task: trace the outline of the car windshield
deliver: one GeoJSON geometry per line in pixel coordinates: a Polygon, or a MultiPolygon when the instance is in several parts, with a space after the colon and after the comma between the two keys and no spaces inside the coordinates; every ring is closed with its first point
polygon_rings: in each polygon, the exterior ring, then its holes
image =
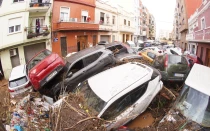
{"type": "Polygon", "coordinates": [[[210,127],[210,96],[196,90],[187,85],[186,84],[183,88],[179,98],[177,100],[176,105],[175,105],[178,110],[188,119],[190,119],[205,127],[210,127]]]}
{"type": "Polygon", "coordinates": [[[30,70],[31,69],[39,63],[44,59],[51,54],[51,51],[47,50],[45,50],[43,51],[31,60],[27,65],[27,69],[30,70]]]}
{"type": "Polygon", "coordinates": [[[85,101],[85,102],[89,108],[91,108],[97,112],[98,113],[94,115],[98,115],[105,106],[106,104],[106,102],[101,99],[101,98],[96,95],[90,87],[88,83],[88,81],[86,81],[84,82],[78,87],[80,93],[81,92],[83,95],[84,93],[85,101]]]}
{"type": "Polygon", "coordinates": [[[26,77],[22,77],[11,81],[9,81],[9,87],[12,88],[23,85],[24,84],[27,82],[27,78],[26,77]]]}
{"type": "Polygon", "coordinates": [[[188,64],[185,58],[177,55],[169,55],[169,62],[167,62],[171,65],[172,64],[188,64]]]}

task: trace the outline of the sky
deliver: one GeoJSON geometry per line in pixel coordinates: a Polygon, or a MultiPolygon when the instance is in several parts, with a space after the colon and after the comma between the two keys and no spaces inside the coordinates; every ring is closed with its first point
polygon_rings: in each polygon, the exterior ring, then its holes
{"type": "Polygon", "coordinates": [[[154,15],[156,22],[156,34],[158,35],[159,30],[161,29],[172,30],[173,28],[174,13],[176,2],[176,0],[142,0],[143,5],[146,6],[150,13],[154,15]]]}

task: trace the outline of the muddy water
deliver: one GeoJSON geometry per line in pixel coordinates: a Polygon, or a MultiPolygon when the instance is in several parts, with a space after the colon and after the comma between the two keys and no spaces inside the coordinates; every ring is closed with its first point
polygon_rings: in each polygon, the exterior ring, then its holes
{"type": "Polygon", "coordinates": [[[126,126],[130,128],[130,129],[138,127],[142,128],[152,125],[155,119],[152,117],[151,113],[146,111],[147,112],[145,112],[137,117],[137,118],[132,121],[126,125],[126,126]]]}

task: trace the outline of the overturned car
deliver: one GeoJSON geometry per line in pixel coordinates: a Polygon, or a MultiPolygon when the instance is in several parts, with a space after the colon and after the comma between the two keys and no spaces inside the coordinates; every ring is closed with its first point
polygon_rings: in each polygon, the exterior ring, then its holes
{"type": "Polygon", "coordinates": [[[66,66],[65,64],[66,69],[64,78],[59,82],[52,88],[52,92],[53,92],[55,96],[58,96],[60,92],[62,85],[64,85],[65,90],[69,92],[73,91],[73,90],[78,84],[79,83],[96,74],[102,71],[106,66],[111,65],[115,63],[115,60],[113,55],[111,51],[104,48],[106,47],[102,46],[93,46],[95,47],[88,48],[74,54],[67,58],[66,59],[66,66]]]}
{"type": "Polygon", "coordinates": [[[97,116],[104,119],[112,122],[107,125],[108,130],[116,128],[125,124],[131,120],[135,119],[138,115],[145,111],[148,106],[153,99],[162,88],[163,84],[161,80],[161,76],[159,72],[155,69],[146,65],[135,62],[129,63],[118,66],[105,71],[98,74],[79,84],[79,86],[73,91],[75,92],[84,94],[85,102],[89,108],[95,110],[97,116]]]}
{"type": "Polygon", "coordinates": [[[176,101],[174,106],[159,124],[159,127],[165,123],[172,123],[173,125],[177,125],[177,127],[181,127],[178,129],[187,131],[190,130],[196,130],[209,131],[210,129],[210,87],[209,89],[210,82],[209,77],[210,79],[210,68],[202,65],[196,64],[195,63],[185,82],[185,84],[179,96],[176,101]]]}

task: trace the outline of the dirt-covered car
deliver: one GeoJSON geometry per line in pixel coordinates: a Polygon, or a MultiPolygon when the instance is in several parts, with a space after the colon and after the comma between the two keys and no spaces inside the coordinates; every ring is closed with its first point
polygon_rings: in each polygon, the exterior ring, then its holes
{"type": "Polygon", "coordinates": [[[129,53],[126,47],[120,42],[115,42],[108,44],[104,45],[106,49],[107,49],[113,52],[113,54],[127,53],[129,53]]]}
{"type": "Polygon", "coordinates": [[[96,115],[99,117],[112,122],[106,125],[108,130],[113,128],[117,128],[123,125],[137,117],[140,114],[145,111],[145,110],[153,99],[162,88],[163,84],[161,80],[161,76],[159,72],[155,69],[143,64],[135,62],[132,62],[115,67],[100,73],[79,84],[75,91],[76,92],[84,94],[85,102],[88,107],[96,111],[96,115]]]}
{"type": "Polygon", "coordinates": [[[155,58],[153,63],[153,67],[159,70],[162,76],[162,80],[171,81],[184,81],[189,73],[190,71],[190,65],[187,60],[184,56],[175,55],[171,55],[165,54],[166,55],[162,55],[155,58]]]}
{"type": "Polygon", "coordinates": [[[210,87],[209,89],[210,81],[210,68],[202,65],[198,64],[195,63],[192,68],[186,80],[182,90],[173,107],[162,120],[159,124],[159,128],[161,125],[168,124],[168,127],[173,126],[180,130],[185,131],[209,131],[210,129],[210,87]]]}
{"type": "Polygon", "coordinates": [[[65,64],[66,69],[64,78],[65,79],[60,82],[59,82],[53,87],[53,91],[55,95],[59,95],[58,94],[60,91],[62,83],[67,90],[68,91],[72,91],[78,84],[79,83],[96,74],[102,71],[103,71],[104,68],[109,65],[115,64],[115,60],[113,55],[111,51],[104,48],[106,47],[102,46],[93,46],[95,47],[88,48],[74,54],[67,58],[66,59],[66,66],[65,64]]]}
{"type": "Polygon", "coordinates": [[[138,60],[142,60],[142,57],[140,55],[132,54],[125,53],[123,54],[119,54],[115,56],[117,62],[128,60],[132,60],[133,59],[138,60]]]}

